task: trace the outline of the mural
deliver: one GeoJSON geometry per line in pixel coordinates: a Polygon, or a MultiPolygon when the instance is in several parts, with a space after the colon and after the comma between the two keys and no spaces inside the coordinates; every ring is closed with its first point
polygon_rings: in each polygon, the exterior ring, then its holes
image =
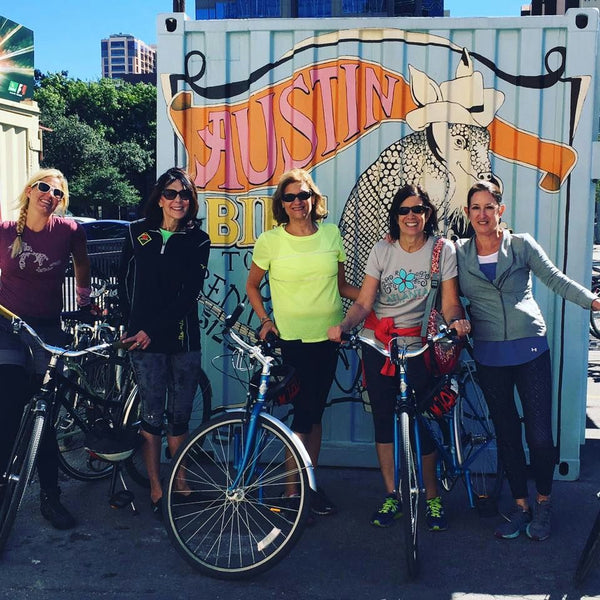
{"type": "Polygon", "coordinates": [[[546,52],[546,74],[532,77],[506,74],[488,59],[435,35],[398,30],[347,30],[305,39],[281,58],[252,72],[247,79],[209,87],[198,84],[206,76],[206,57],[197,50],[187,53],[185,74],[171,74],[163,87],[173,129],[186,148],[188,168],[205,199],[208,230],[214,245],[226,248],[251,248],[260,232],[273,226],[269,196],[281,173],[296,166],[312,170],[335,158],[339,160],[349,148],[383,125],[403,122],[405,134],[379,152],[351,188],[341,211],[336,208],[348,258],[346,266],[348,280],[360,286],[367,257],[372,245],[386,233],[386,215],[396,189],[406,183],[417,183],[427,190],[438,209],[440,229],[449,237],[466,233],[463,209],[468,188],[479,179],[503,184],[492,169],[492,155],[542,172],[539,186],[550,193],[557,192],[576,163],[576,151],[566,143],[542,139],[509,123],[498,116],[507,94],[484,81],[483,72],[474,68],[474,58],[515,94],[519,87],[541,89],[559,85],[571,87],[570,128],[573,135],[589,83],[590,77],[564,78],[566,48],[556,47],[546,52]],[[342,53],[343,45],[356,41],[373,44],[396,43],[408,48],[444,47],[457,59],[453,78],[439,82],[409,62],[405,74],[380,63],[342,53]],[[296,60],[312,51],[335,47],[340,56],[311,61],[296,67],[296,60]],[[282,67],[295,65],[286,77],[275,77],[282,67]],[[559,61],[551,70],[551,56],[559,61]],[[181,83],[187,84],[185,90],[176,90],[181,83]],[[261,80],[273,81],[260,88],[261,80]]]}

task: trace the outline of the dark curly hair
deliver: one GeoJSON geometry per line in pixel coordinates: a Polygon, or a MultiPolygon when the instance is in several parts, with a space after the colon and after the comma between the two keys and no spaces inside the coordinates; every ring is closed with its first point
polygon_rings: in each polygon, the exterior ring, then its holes
{"type": "Polygon", "coordinates": [[[161,225],[163,218],[163,211],[159,204],[160,199],[165,188],[175,181],[179,181],[184,189],[190,191],[192,195],[186,215],[178,222],[178,230],[184,229],[187,224],[196,218],[199,207],[196,188],[189,175],[181,168],[174,167],[169,169],[158,178],[144,206],[144,215],[153,226],[158,227],[161,225]]]}
{"type": "Polygon", "coordinates": [[[311,191],[313,200],[311,212],[311,219],[314,221],[322,220],[327,216],[327,212],[324,199],[319,189],[308,172],[302,169],[293,169],[282,174],[272,198],[272,211],[275,221],[280,225],[289,222],[289,218],[283,206],[282,197],[287,186],[292,183],[305,183],[311,191]]]}
{"type": "Polygon", "coordinates": [[[437,232],[437,227],[438,221],[436,208],[432,203],[427,193],[420,186],[414,185],[405,185],[398,190],[393,199],[389,212],[389,233],[393,241],[399,240],[400,236],[400,229],[397,218],[398,214],[398,210],[402,204],[407,198],[417,196],[421,201],[429,210],[424,229],[426,237],[433,235],[437,232]]]}

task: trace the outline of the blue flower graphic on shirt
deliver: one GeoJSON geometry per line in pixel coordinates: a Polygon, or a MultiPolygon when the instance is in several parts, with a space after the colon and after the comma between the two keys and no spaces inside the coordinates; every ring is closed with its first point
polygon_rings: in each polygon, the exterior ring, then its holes
{"type": "Polygon", "coordinates": [[[398,274],[397,278],[394,278],[393,283],[397,285],[398,291],[402,292],[406,290],[406,289],[410,290],[415,287],[413,281],[415,278],[415,273],[408,273],[403,269],[401,269],[398,274]]]}

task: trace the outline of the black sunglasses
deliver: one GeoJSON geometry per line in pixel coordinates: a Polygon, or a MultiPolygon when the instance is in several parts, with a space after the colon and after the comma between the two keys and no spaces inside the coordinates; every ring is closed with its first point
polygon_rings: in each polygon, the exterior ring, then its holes
{"type": "Polygon", "coordinates": [[[43,181],[37,181],[30,186],[33,187],[37,187],[41,193],[46,193],[51,191],[53,196],[58,199],[62,199],[64,196],[64,192],[58,188],[54,188],[47,183],[43,181]]]}
{"type": "Polygon", "coordinates": [[[312,195],[312,191],[306,191],[302,190],[298,194],[294,194],[290,193],[284,194],[282,198],[283,202],[289,203],[293,202],[297,198],[302,201],[308,200],[312,195]]]}
{"type": "Polygon", "coordinates": [[[193,195],[191,191],[186,189],[178,190],[168,188],[163,190],[162,196],[168,200],[173,200],[179,195],[182,201],[191,201],[193,195]]]}
{"type": "Polygon", "coordinates": [[[398,208],[397,214],[400,216],[406,216],[411,212],[414,214],[420,215],[425,213],[429,210],[427,206],[421,205],[417,205],[415,206],[402,206],[398,208]]]}

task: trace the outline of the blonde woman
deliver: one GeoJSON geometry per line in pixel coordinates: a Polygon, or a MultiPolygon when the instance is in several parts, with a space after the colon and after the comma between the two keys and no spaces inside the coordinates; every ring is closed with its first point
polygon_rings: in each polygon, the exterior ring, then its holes
{"type": "MultiPolygon", "coordinates": [[[[0,304],[17,314],[33,326],[45,341],[58,344],[60,337],[60,313],[62,309],[62,286],[69,261],[73,258],[78,304],[83,307],[90,304],[90,265],[86,247],[86,236],[81,226],[74,221],[57,216],[56,211],[64,213],[69,203],[68,183],[63,174],[55,169],[44,169],[37,172],[26,184],[19,198],[20,213],[17,221],[0,222],[0,304]]],[[[48,360],[45,352],[36,343],[29,347],[22,339],[9,332],[6,320],[0,319],[0,419],[2,429],[0,440],[0,470],[5,468],[17,432],[22,411],[25,404],[38,387],[48,360]],[[32,368],[36,377],[30,376],[32,368]]],[[[48,427],[41,442],[38,467],[40,485],[41,513],[56,529],[67,529],[75,526],[75,519],[60,501],[60,490],[58,486],[58,450],[53,427],[48,427]]]]}

